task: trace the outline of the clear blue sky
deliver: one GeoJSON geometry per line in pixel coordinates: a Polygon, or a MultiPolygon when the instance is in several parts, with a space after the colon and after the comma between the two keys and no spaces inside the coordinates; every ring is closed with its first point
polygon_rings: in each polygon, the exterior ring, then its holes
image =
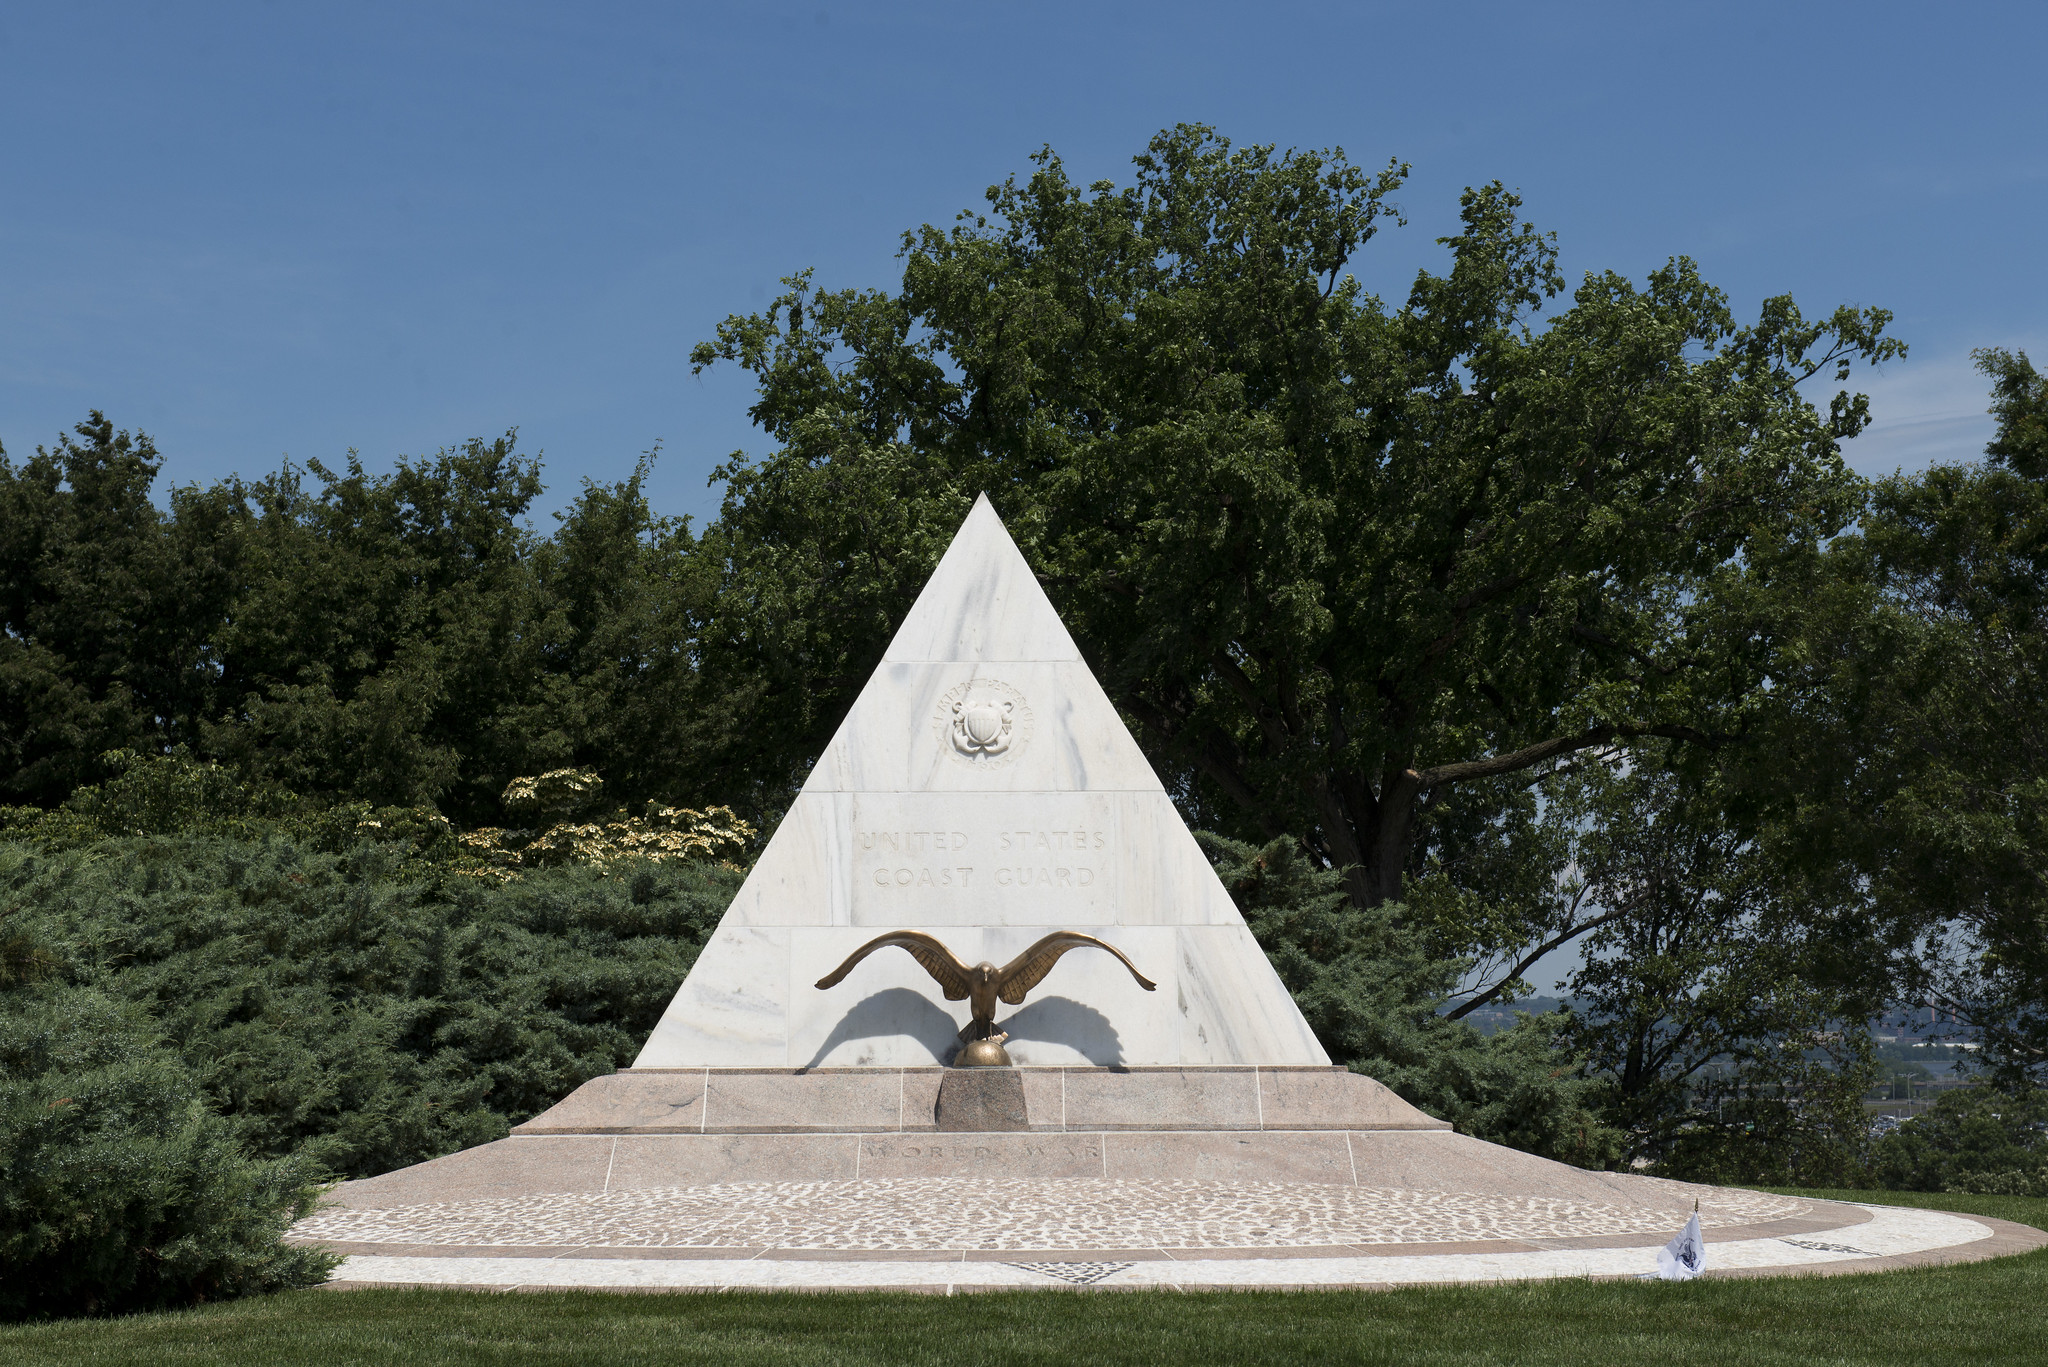
{"type": "Polygon", "coordinates": [[[659,439],[656,506],[701,517],[717,506],[705,475],[736,446],[757,450],[741,376],[689,377],[686,352],[726,314],[759,305],[782,274],[813,265],[822,285],[890,286],[900,231],[951,216],[1049,142],[1081,178],[1122,177],[1151,132],[1176,121],[1209,121],[1236,141],[1343,147],[1359,162],[1412,161],[1407,228],[1381,237],[1358,264],[1361,279],[1396,298],[1453,219],[1460,187],[1496,177],[1524,191],[1532,218],[1559,233],[1567,268],[1642,271],[1684,252],[1749,312],[1764,295],[1790,290],[1810,312],[1851,301],[1892,307],[1913,357],[1868,387],[1883,425],[1851,453],[1865,470],[1975,453],[1987,429],[1968,349],[1995,343],[2048,351],[2048,4],[1129,4],[385,5],[354,4],[8,5],[0,17],[0,436],[17,459],[95,407],[158,438],[176,482],[267,472],[285,455],[337,462],[352,445],[373,465],[512,426],[546,457],[554,508],[586,477],[618,479],[659,439]]]}

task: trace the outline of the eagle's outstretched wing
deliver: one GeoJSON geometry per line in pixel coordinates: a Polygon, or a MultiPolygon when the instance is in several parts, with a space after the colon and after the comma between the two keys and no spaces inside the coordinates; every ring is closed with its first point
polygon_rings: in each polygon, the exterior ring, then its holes
{"type": "Polygon", "coordinates": [[[1000,1000],[1012,1006],[1021,1004],[1029,990],[1041,982],[1061,956],[1069,950],[1084,947],[1096,947],[1110,952],[1125,965],[1139,985],[1148,991],[1156,990],[1156,984],[1144,977],[1124,954],[1113,945],[1091,936],[1075,932],[1055,932],[1040,939],[1001,970],[998,976],[1000,1000]]]}
{"type": "Polygon", "coordinates": [[[827,989],[841,982],[853,967],[872,952],[893,945],[905,948],[942,988],[947,1000],[961,1000],[970,996],[969,966],[963,963],[935,937],[918,931],[904,930],[878,936],[855,951],[833,972],[815,983],[818,989],[827,989]]]}

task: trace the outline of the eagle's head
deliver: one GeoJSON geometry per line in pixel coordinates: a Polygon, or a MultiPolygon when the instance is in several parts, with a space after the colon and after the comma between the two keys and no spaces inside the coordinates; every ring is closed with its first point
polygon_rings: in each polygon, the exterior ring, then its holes
{"type": "Polygon", "coordinates": [[[990,986],[997,983],[1000,972],[998,965],[985,961],[977,964],[968,970],[969,979],[976,986],[990,986]]]}

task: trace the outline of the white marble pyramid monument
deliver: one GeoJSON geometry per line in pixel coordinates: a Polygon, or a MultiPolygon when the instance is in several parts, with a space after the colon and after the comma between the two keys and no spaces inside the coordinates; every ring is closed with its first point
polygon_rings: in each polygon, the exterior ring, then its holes
{"type": "Polygon", "coordinates": [[[1100,1285],[1382,1287],[1394,1282],[1645,1275],[1668,1234],[1697,1210],[1721,1267],[1777,1272],[1859,1271],[2028,1250],[2048,1235],[2001,1222],[1699,1187],[1632,1174],[1585,1171],[1456,1133],[1368,1077],[1330,1065],[986,500],[978,503],[632,1069],[597,1076],[502,1139],[338,1187],[292,1237],[348,1255],[335,1285],[431,1285],[505,1288],[862,1287],[937,1291],[1076,1285],[1063,1269],[1109,1267],[1100,1285]],[[963,958],[1003,961],[1053,928],[1083,929],[1121,948],[1159,988],[1146,993],[1113,957],[1094,949],[1069,952],[1006,1021],[1015,1068],[941,1068],[966,1017],[902,950],[881,950],[827,992],[813,984],[867,939],[894,928],[927,928],[963,958]]]}
{"type": "Polygon", "coordinates": [[[1328,1058],[1255,941],[986,497],[978,501],[634,1065],[634,1069],[930,1066],[948,1059],[969,1016],[903,951],[875,953],[830,991],[812,985],[868,939],[892,929],[929,930],[964,960],[1003,963],[1051,929],[1083,930],[1118,946],[1159,989],[1146,993],[1109,954],[1073,951],[1003,1024],[1017,1065],[1328,1065],[1328,1058]]]}

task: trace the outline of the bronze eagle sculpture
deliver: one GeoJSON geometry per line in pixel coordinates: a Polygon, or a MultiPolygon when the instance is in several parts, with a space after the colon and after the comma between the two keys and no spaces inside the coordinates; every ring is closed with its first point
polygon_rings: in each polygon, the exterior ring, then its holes
{"type": "Polygon", "coordinates": [[[1093,947],[1107,951],[1123,963],[1143,990],[1156,991],[1156,984],[1142,975],[1120,949],[1098,938],[1075,932],[1054,932],[1043,937],[1001,968],[986,960],[970,967],[933,936],[920,931],[902,930],[880,935],[854,951],[838,968],[815,984],[821,990],[837,986],[862,959],[877,950],[894,945],[906,949],[940,986],[947,1000],[970,1000],[971,1023],[961,1032],[968,1042],[954,1061],[962,1065],[1007,1065],[1010,1059],[1000,1045],[1007,1035],[996,1031],[994,1018],[997,1001],[1014,1006],[1023,1004],[1027,993],[1042,981],[1061,957],[1071,949],[1093,947]]]}

